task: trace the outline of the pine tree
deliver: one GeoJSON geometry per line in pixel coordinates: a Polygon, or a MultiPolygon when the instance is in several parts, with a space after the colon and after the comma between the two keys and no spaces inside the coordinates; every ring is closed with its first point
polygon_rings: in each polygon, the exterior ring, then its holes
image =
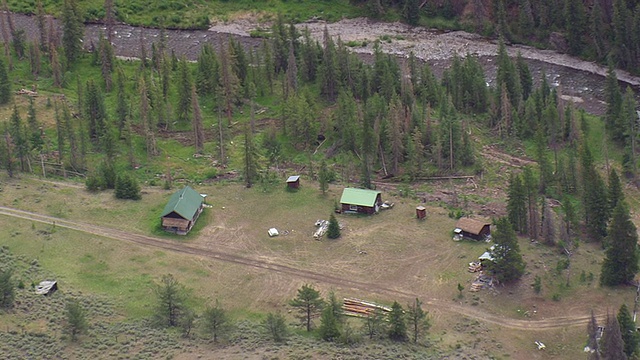
{"type": "Polygon", "coordinates": [[[13,308],[15,296],[15,286],[14,282],[12,278],[13,274],[13,268],[8,268],[0,272],[0,308],[5,309],[13,308]]]}
{"type": "Polygon", "coordinates": [[[333,212],[330,216],[330,218],[329,223],[327,231],[327,237],[330,239],[336,239],[340,237],[341,233],[340,229],[339,224],[333,212]]]}
{"type": "Polygon", "coordinates": [[[121,199],[140,200],[141,198],[140,187],[137,180],[129,174],[125,173],[117,175],[115,183],[115,191],[114,193],[116,198],[121,199]]]}
{"type": "Polygon", "coordinates": [[[9,103],[11,101],[12,97],[11,82],[8,73],[5,61],[4,59],[0,57],[0,105],[4,105],[9,103]]]}
{"type": "Polygon", "coordinates": [[[186,290],[183,285],[178,282],[170,273],[162,276],[160,283],[155,285],[156,304],[154,312],[154,316],[157,323],[164,327],[173,327],[178,326],[181,315],[185,308],[186,294],[186,290]]]}
{"type": "Polygon", "coordinates": [[[43,51],[47,51],[49,46],[49,37],[47,33],[46,22],[46,15],[43,8],[42,0],[37,0],[36,5],[36,20],[39,32],[40,38],[39,42],[41,47],[43,51]]]}
{"type": "Polygon", "coordinates": [[[215,92],[219,79],[219,67],[217,57],[213,48],[210,44],[204,44],[201,49],[200,53],[197,60],[196,69],[196,78],[195,82],[197,87],[197,92],[202,95],[211,95],[215,92]]]}
{"type": "MultiPolygon", "coordinates": [[[[63,83],[62,67],[60,61],[57,48],[52,46],[51,45],[50,52],[50,59],[51,67],[53,82],[54,87],[62,87],[63,83]]],[[[0,73],[0,80],[1,80],[1,71],[0,73]]],[[[0,81],[0,85],[2,82],[0,81]]],[[[0,93],[1,95],[1,90],[0,93]]]]}
{"type": "Polygon", "coordinates": [[[621,333],[622,339],[624,343],[624,352],[628,358],[632,358],[633,354],[638,352],[640,343],[640,333],[637,331],[635,323],[626,304],[622,304],[619,310],[617,317],[618,322],[620,326],[621,333]]]}
{"type": "Polygon", "coordinates": [[[494,245],[490,251],[493,261],[487,266],[499,282],[504,283],[508,283],[516,281],[524,274],[525,264],[520,253],[520,250],[516,235],[507,218],[502,217],[494,222],[497,228],[492,237],[494,245]]]}
{"type": "Polygon", "coordinates": [[[125,87],[125,80],[126,75],[121,67],[118,67],[117,72],[115,88],[116,86],[116,114],[118,130],[121,134],[128,121],[129,111],[128,97],[125,87]]]}
{"type": "Polygon", "coordinates": [[[72,341],[76,341],[79,334],[86,332],[88,325],[86,320],[85,311],[77,300],[68,301],[65,307],[66,323],[66,330],[71,336],[72,341]]]}
{"type": "Polygon", "coordinates": [[[190,116],[192,109],[192,83],[190,71],[186,58],[183,57],[179,63],[179,74],[177,83],[178,97],[178,101],[176,111],[177,120],[182,123],[189,122],[190,116]]]}
{"type": "Polygon", "coordinates": [[[220,63],[220,77],[219,90],[220,98],[223,104],[222,108],[224,109],[227,119],[227,126],[231,125],[233,109],[233,104],[237,101],[238,93],[239,81],[235,73],[232,68],[232,61],[230,57],[228,46],[222,46],[219,57],[220,63]]]}
{"type": "Polygon", "coordinates": [[[424,311],[422,308],[422,303],[417,297],[414,302],[408,304],[406,315],[407,315],[407,321],[413,335],[413,342],[417,343],[418,341],[430,327],[430,322],[428,316],[428,311],[424,311]]]}
{"type": "Polygon", "coordinates": [[[251,131],[249,126],[245,125],[244,130],[244,164],[243,171],[246,188],[250,188],[253,184],[254,180],[258,177],[258,154],[257,149],[254,142],[253,135],[251,131]]]}
{"type": "Polygon", "coordinates": [[[16,104],[14,104],[14,108],[10,120],[10,125],[9,130],[16,155],[20,162],[20,167],[22,171],[27,171],[29,167],[28,164],[29,143],[25,128],[17,108],[16,104]]]}
{"type": "Polygon", "coordinates": [[[227,335],[231,329],[231,321],[225,309],[221,305],[217,299],[213,307],[207,307],[202,315],[204,323],[203,324],[205,330],[208,335],[212,336],[214,343],[217,343],[219,338],[227,335]]]}
{"type": "Polygon", "coordinates": [[[615,141],[620,143],[624,138],[624,134],[625,128],[621,128],[619,120],[622,113],[622,103],[623,101],[621,92],[618,83],[617,75],[614,68],[614,64],[610,61],[609,62],[605,86],[605,95],[607,106],[605,116],[605,128],[610,137],[615,141]]]}
{"type": "Polygon", "coordinates": [[[589,321],[587,325],[587,331],[588,337],[587,346],[592,352],[593,356],[590,356],[589,359],[600,359],[599,339],[597,338],[598,332],[598,324],[593,310],[591,310],[591,316],[589,321]]]}
{"type": "Polygon", "coordinates": [[[319,328],[319,333],[321,338],[326,341],[333,341],[340,337],[340,331],[339,324],[332,310],[332,308],[327,306],[322,310],[321,319],[321,324],[319,328]]]}
{"type": "Polygon", "coordinates": [[[611,214],[619,202],[624,202],[624,194],[622,190],[622,185],[615,169],[611,169],[609,176],[608,187],[608,194],[609,210],[611,214]]]}
{"type": "Polygon", "coordinates": [[[102,75],[105,82],[105,91],[110,93],[112,86],[112,74],[114,66],[115,57],[114,56],[114,51],[110,41],[101,34],[100,33],[99,42],[99,50],[101,69],[102,75]]]}
{"type": "Polygon", "coordinates": [[[306,284],[299,289],[295,298],[289,301],[289,305],[295,308],[295,309],[299,314],[297,316],[305,327],[307,332],[311,331],[313,318],[317,316],[324,306],[324,302],[320,296],[320,293],[310,285],[306,284]]]}
{"type": "Polygon", "coordinates": [[[100,139],[104,136],[107,129],[107,114],[106,112],[104,98],[98,86],[97,87],[92,79],[86,82],[86,88],[84,102],[84,115],[88,123],[89,136],[96,146],[100,144],[100,139]]]}
{"type": "Polygon", "coordinates": [[[515,231],[521,234],[526,234],[528,230],[527,217],[527,198],[525,190],[522,183],[521,177],[513,173],[512,172],[510,179],[508,188],[507,211],[509,221],[515,231]]]}
{"type": "Polygon", "coordinates": [[[269,312],[262,325],[266,330],[271,337],[275,342],[281,342],[285,340],[288,334],[288,328],[287,330],[286,320],[281,313],[273,313],[269,312]]]}
{"type": "Polygon", "coordinates": [[[198,98],[195,85],[192,85],[191,96],[193,117],[192,126],[194,133],[194,142],[195,152],[201,154],[204,148],[205,136],[203,126],[203,122],[202,113],[199,105],[198,98]]]}
{"type": "Polygon", "coordinates": [[[324,40],[322,62],[319,69],[319,73],[321,80],[321,92],[328,101],[334,101],[338,93],[338,89],[339,85],[338,80],[340,76],[336,56],[336,51],[335,44],[328,31],[328,29],[325,25],[324,32],[324,40]]]}
{"type": "Polygon", "coordinates": [[[406,324],[405,313],[401,305],[396,301],[392,305],[391,310],[388,314],[388,326],[387,335],[391,340],[404,342],[408,339],[407,332],[407,328],[406,324]]]}
{"type": "Polygon", "coordinates": [[[624,353],[625,345],[622,336],[620,326],[616,317],[612,316],[608,313],[606,319],[605,330],[602,337],[601,342],[602,355],[604,359],[611,360],[626,360],[628,356],[624,353]]]}
{"type": "Polygon", "coordinates": [[[629,210],[624,202],[620,201],[614,210],[606,243],[605,258],[602,265],[600,280],[602,285],[611,286],[630,284],[638,272],[638,256],[637,247],[638,235],[635,226],[631,220],[629,214],[629,210]]]}
{"type": "Polygon", "coordinates": [[[29,105],[28,109],[27,122],[29,130],[29,136],[28,141],[30,145],[30,150],[33,150],[39,153],[43,150],[44,144],[43,134],[44,134],[40,124],[37,119],[35,106],[33,98],[29,96],[29,105]]]}
{"type": "Polygon", "coordinates": [[[569,54],[576,56],[582,53],[584,46],[583,36],[587,31],[586,13],[582,0],[566,0],[564,10],[564,21],[566,30],[568,47],[569,47],[569,54]]]}
{"type": "Polygon", "coordinates": [[[78,5],[76,0],[64,0],[62,11],[63,43],[64,49],[64,53],[66,57],[68,66],[72,65],[80,55],[82,50],[82,41],[84,33],[84,26],[78,5]]]}
{"type": "Polygon", "coordinates": [[[363,328],[365,333],[371,341],[374,337],[379,337],[386,332],[385,326],[386,328],[385,316],[381,309],[375,309],[371,312],[368,312],[364,320],[363,328]]]}
{"type": "Polygon", "coordinates": [[[330,176],[329,171],[327,167],[326,161],[327,160],[323,159],[322,160],[319,172],[319,186],[321,191],[323,195],[325,194],[329,187],[329,178],[330,176]]]}

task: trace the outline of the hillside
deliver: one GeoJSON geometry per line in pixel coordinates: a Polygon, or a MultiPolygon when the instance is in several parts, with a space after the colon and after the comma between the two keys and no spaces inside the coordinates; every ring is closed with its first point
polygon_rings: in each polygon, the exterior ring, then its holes
{"type": "MultiPolygon", "coordinates": [[[[487,47],[484,54],[453,54],[425,63],[408,51],[404,59],[387,54],[385,44],[403,47],[405,39],[382,35],[369,41],[331,37],[328,28],[316,29],[315,37],[281,18],[274,19],[263,40],[219,35],[212,46],[200,46],[192,62],[175,49],[193,48],[190,38],[208,34],[151,30],[135,52],[139,60],[115,58],[120,43],[107,41],[104,36],[124,36],[111,31],[82,48],[82,18],[69,2],[60,37],[51,27],[36,27],[26,39],[15,32],[0,65],[0,119],[4,119],[0,141],[2,224],[2,270],[14,269],[17,305],[0,314],[2,354],[29,357],[41,355],[25,350],[26,341],[41,339],[40,350],[60,340],[56,355],[81,358],[88,349],[151,358],[160,356],[234,358],[292,357],[413,358],[574,358],[582,355],[591,309],[602,324],[606,311],[632,305],[635,290],[631,281],[611,286],[600,286],[601,265],[613,240],[608,238],[614,201],[629,204],[631,220],[638,223],[637,154],[634,93],[619,86],[614,68],[590,80],[591,93],[578,93],[583,80],[575,79],[575,93],[568,94],[544,64],[536,70],[500,42],[487,47]],[[356,297],[390,306],[395,301],[406,308],[419,297],[433,326],[414,344],[391,342],[383,332],[367,337],[359,318],[340,324],[340,341],[324,343],[318,329],[309,334],[295,325],[290,301],[305,283],[317,287],[322,297],[356,297]],[[526,265],[520,279],[475,293],[470,291],[475,276],[466,267],[489,247],[484,243],[450,240],[456,219],[465,215],[489,220],[507,215],[526,265]],[[372,217],[337,215],[346,228],[339,240],[312,241],[313,223],[333,213],[343,187],[377,188],[395,207],[372,217]],[[170,194],[187,183],[208,195],[210,204],[192,234],[183,239],[161,231],[158,216],[170,194]],[[182,325],[165,331],[152,327],[157,285],[168,272],[188,288],[187,308],[202,316],[193,319],[194,332],[181,340],[182,325]],[[217,344],[212,342],[203,317],[218,299],[240,329],[217,344]],[[76,343],[64,334],[63,304],[75,299],[85,306],[91,327],[76,343]],[[283,346],[260,329],[268,314],[283,314],[294,335],[283,346]],[[30,292],[29,285],[44,277],[60,279],[61,291],[47,303],[30,292]],[[142,185],[141,200],[114,199],[114,189],[123,177],[142,185]],[[291,174],[303,175],[300,191],[285,191],[283,181],[291,174]],[[427,206],[427,222],[414,220],[416,205],[427,206]],[[520,179],[529,203],[515,202],[520,179]],[[274,226],[284,231],[281,237],[269,238],[265,231],[274,226]],[[369,48],[371,55],[358,56],[350,49],[369,48]],[[538,351],[533,341],[545,342],[547,351],[538,351]],[[47,39],[46,46],[37,45],[33,39],[47,39]]],[[[128,34],[145,32],[132,28],[128,34]]]]}

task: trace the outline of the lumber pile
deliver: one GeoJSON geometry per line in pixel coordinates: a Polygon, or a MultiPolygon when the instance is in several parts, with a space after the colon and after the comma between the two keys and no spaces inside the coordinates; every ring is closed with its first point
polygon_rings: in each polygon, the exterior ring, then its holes
{"type": "Polygon", "coordinates": [[[482,264],[479,262],[473,262],[469,263],[468,271],[472,273],[478,272],[482,270],[482,264]]]}
{"type": "Polygon", "coordinates": [[[36,91],[32,91],[24,88],[17,91],[16,92],[17,95],[21,95],[36,96],[38,95],[36,91]]]}
{"type": "Polygon", "coordinates": [[[352,298],[344,298],[342,308],[346,316],[366,317],[378,310],[385,314],[391,311],[391,308],[381,305],[352,298]]]}
{"type": "Polygon", "coordinates": [[[491,288],[493,285],[493,278],[484,274],[480,273],[470,286],[470,290],[468,291],[475,292],[476,292],[484,288],[491,288]]]}

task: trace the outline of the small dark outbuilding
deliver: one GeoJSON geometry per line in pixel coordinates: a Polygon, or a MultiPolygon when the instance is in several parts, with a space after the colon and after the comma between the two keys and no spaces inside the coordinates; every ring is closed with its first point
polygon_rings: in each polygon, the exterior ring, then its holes
{"type": "Polygon", "coordinates": [[[287,182],[287,184],[288,188],[292,188],[295,189],[299,188],[300,184],[300,176],[296,176],[289,176],[286,182],[287,182]]]}
{"type": "Polygon", "coordinates": [[[365,189],[345,188],[340,201],[341,205],[341,211],[344,213],[356,213],[373,214],[378,212],[382,203],[381,196],[381,192],[379,191],[365,189]]]}
{"type": "Polygon", "coordinates": [[[173,194],[164,209],[161,216],[163,230],[175,233],[179,235],[186,235],[193,226],[201,213],[203,209],[204,201],[204,197],[189,186],[186,187],[173,194]]]}
{"type": "Polygon", "coordinates": [[[417,219],[421,219],[421,220],[426,218],[426,208],[423,206],[417,206],[416,209],[416,215],[417,219]]]}
{"type": "Polygon", "coordinates": [[[456,224],[456,228],[454,231],[456,234],[462,236],[463,238],[467,238],[475,240],[485,240],[491,236],[491,230],[490,228],[491,224],[487,222],[469,218],[460,218],[456,224]]]}

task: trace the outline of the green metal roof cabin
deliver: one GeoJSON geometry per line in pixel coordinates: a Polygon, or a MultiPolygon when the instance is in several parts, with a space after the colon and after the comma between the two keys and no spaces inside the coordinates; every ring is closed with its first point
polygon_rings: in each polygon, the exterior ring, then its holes
{"type": "Polygon", "coordinates": [[[373,214],[378,212],[381,204],[382,204],[381,196],[381,192],[379,191],[365,189],[345,188],[340,201],[341,205],[341,213],[358,213],[373,214]]]}
{"type": "Polygon", "coordinates": [[[161,216],[162,226],[164,230],[181,235],[186,235],[191,229],[195,223],[203,209],[204,201],[203,196],[190,187],[186,186],[172,195],[165,207],[161,216]]]}

